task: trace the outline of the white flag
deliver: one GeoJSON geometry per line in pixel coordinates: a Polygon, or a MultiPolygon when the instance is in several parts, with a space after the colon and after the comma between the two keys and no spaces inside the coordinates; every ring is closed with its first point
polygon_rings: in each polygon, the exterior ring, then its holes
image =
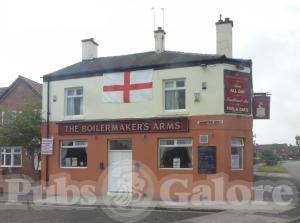
{"type": "Polygon", "coordinates": [[[148,70],[130,71],[111,73],[107,73],[103,74],[103,101],[113,103],[124,103],[139,102],[148,101],[152,99],[152,86],[153,68],[148,70]]]}

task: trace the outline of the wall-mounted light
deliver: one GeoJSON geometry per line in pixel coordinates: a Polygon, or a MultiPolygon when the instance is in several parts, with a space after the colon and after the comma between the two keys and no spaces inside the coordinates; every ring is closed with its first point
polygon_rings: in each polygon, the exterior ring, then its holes
{"type": "Polygon", "coordinates": [[[195,92],[194,95],[194,102],[200,102],[200,92],[195,92]]]}
{"type": "Polygon", "coordinates": [[[53,102],[56,102],[57,100],[57,96],[54,95],[53,98],[53,102]]]}

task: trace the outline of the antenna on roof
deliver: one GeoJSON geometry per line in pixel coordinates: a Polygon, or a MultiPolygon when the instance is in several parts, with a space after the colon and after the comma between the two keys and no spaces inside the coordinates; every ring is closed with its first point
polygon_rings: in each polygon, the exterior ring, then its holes
{"type": "Polygon", "coordinates": [[[161,8],[162,14],[162,23],[163,21],[162,27],[164,30],[164,8],[161,8]]]}
{"type": "Polygon", "coordinates": [[[153,7],[151,8],[153,12],[153,20],[154,29],[155,31],[156,27],[155,21],[156,23],[155,18],[155,8],[153,7]]]}

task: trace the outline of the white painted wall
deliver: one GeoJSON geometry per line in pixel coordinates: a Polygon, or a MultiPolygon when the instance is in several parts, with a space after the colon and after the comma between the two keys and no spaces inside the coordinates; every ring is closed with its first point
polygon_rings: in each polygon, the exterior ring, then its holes
{"type": "MultiPolygon", "coordinates": [[[[57,121],[79,119],[91,120],[94,119],[110,119],[137,118],[179,116],[205,115],[214,114],[224,114],[224,87],[223,70],[226,69],[234,70],[236,66],[219,64],[220,65],[212,65],[205,68],[198,66],[192,67],[157,70],[154,71],[153,80],[153,101],[136,103],[102,103],[102,76],[56,81],[51,82],[50,87],[50,121],[57,121]],[[186,79],[186,111],[180,112],[168,112],[164,111],[164,104],[163,81],[169,79],[180,79],[186,79]],[[82,116],[70,117],[65,116],[65,88],[83,87],[84,95],[83,103],[84,105],[84,113],[82,116]],[[194,102],[194,93],[200,92],[200,102],[194,102]],[[207,82],[207,90],[202,90],[202,82],[207,82]],[[53,102],[53,96],[56,96],[57,101],[53,102]]],[[[43,112],[44,118],[46,118],[47,100],[47,83],[43,84],[43,112]]],[[[242,71],[249,73],[249,68],[242,71]]]]}

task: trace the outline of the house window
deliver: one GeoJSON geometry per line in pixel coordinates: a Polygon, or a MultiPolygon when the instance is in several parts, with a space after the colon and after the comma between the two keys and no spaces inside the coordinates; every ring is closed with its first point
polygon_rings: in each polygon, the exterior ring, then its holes
{"type": "Polygon", "coordinates": [[[165,106],[165,110],[181,110],[186,109],[186,106],[185,80],[166,80],[168,81],[164,81],[164,86],[165,106]]]}
{"type": "Polygon", "coordinates": [[[243,169],[244,151],[244,142],[243,138],[232,138],[231,141],[231,169],[234,170],[238,170],[243,169]]]}
{"type": "Polygon", "coordinates": [[[192,168],[192,143],[193,143],[192,139],[163,139],[159,141],[159,167],[162,168],[192,168]]]}
{"type": "Polygon", "coordinates": [[[13,121],[15,121],[17,114],[17,112],[15,111],[2,111],[1,116],[2,119],[1,120],[2,125],[8,125],[12,124],[13,121]]]}
{"type": "Polygon", "coordinates": [[[61,167],[86,167],[87,165],[87,141],[62,141],[61,144],[61,167]]]}
{"type": "Polygon", "coordinates": [[[3,147],[5,148],[1,148],[1,167],[21,167],[22,165],[22,151],[21,147],[3,147]]]}
{"type": "Polygon", "coordinates": [[[74,88],[70,89],[66,89],[66,114],[67,116],[78,115],[82,115],[83,113],[83,88],[74,88]]]}

